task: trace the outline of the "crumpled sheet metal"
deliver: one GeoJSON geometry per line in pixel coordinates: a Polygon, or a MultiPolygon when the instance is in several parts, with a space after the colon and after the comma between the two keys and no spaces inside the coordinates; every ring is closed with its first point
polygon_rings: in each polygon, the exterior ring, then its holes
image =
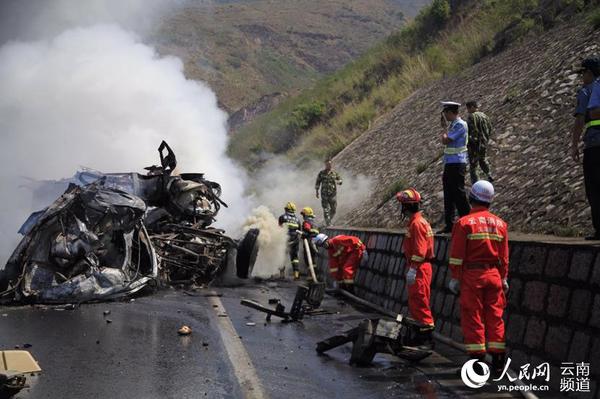
{"type": "Polygon", "coordinates": [[[57,303],[80,302],[111,299],[131,294],[141,289],[158,277],[158,260],[148,234],[142,222],[146,207],[144,202],[137,197],[121,191],[93,184],[85,187],[71,187],[28,226],[27,233],[13,253],[4,270],[0,270],[0,275],[11,282],[0,298],[12,297],[15,301],[28,301],[42,303],[57,303]]]}

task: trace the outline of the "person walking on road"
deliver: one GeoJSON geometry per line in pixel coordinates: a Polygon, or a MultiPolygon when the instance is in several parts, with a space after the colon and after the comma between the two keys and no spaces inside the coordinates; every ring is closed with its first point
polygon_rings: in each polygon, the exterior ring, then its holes
{"type": "Polygon", "coordinates": [[[584,132],[583,170],[586,196],[591,209],[592,221],[594,232],[591,236],[586,237],[586,240],[600,240],[600,57],[583,59],[581,70],[583,85],[577,95],[577,104],[574,114],[575,118],[572,129],[572,139],[571,154],[574,161],[580,163],[580,153],[579,148],[582,132],[584,132]]]}
{"type": "Polygon", "coordinates": [[[430,306],[432,271],[431,261],[434,257],[434,245],[432,229],[420,210],[421,196],[415,189],[410,188],[396,194],[396,198],[401,205],[401,211],[403,218],[408,217],[407,231],[402,244],[402,251],[405,257],[408,268],[406,275],[406,282],[408,286],[408,306],[410,317],[421,324],[416,330],[410,339],[405,342],[406,346],[432,347],[433,342],[432,335],[434,328],[434,321],[430,306]]]}
{"type": "Polygon", "coordinates": [[[479,104],[475,101],[470,101],[465,104],[468,112],[467,122],[468,128],[468,146],[469,170],[472,185],[479,180],[477,172],[478,165],[487,177],[487,181],[493,182],[489,163],[486,158],[487,149],[492,130],[492,125],[487,115],[479,110],[479,104]]]}
{"type": "Polygon", "coordinates": [[[460,317],[465,346],[471,357],[482,361],[486,353],[486,340],[487,350],[492,356],[492,368],[495,374],[501,373],[505,364],[505,330],[503,315],[506,304],[506,295],[509,287],[507,280],[509,264],[508,227],[502,219],[488,211],[494,196],[494,186],[489,182],[481,179],[472,186],[469,198],[473,207],[468,215],[460,218],[454,226],[451,239],[449,263],[452,278],[449,283],[450,290],[455,294],[460,295],[460,317]]]}
{"type": "Polygon", "coordinates": [[[470,209],[465,190],[465,185],[466,165],[468,161],[468,152],[467,148],[468,140],[468,128],[467,124],[459,115],[459,110],[460,104],[455,102],[446,101],[442,102],[443,108],[441,119],[442,127],[448,130],[442,134],[441,141],[445,145],[444,156],[443,189],[444,195],[444,213],[445,227],[438,234],[451,233],[456,208],[461,217],[467,215],[470,209]]]}
{"type": "MultiPolygon", "coordinates": [[[[299,263],[299,242],[298,231],[300,227],[299,221],[295,213],[296,211],[296,205],[292,202],[287,202],[284,208],[284,214],[281,215],[278,220],[279,226],[286,228],[288,237],[287,243],[287,247],[293,272],[294,279],[299,279],[299,271],[298,267],[299,263]]],[[[279,270],[282,277],[285,276],[285,267],[279,270]]]]}
{"type": "Polygon", "coordinates": [[[326,248],[328,252],[330,276],[338,283],[340,288],[343,288],[350,292],[353,292],[354,280],[354,276],[358,267],[366,256],[366,247],[358,237],[346,235],[340,235],[330,238],[326,235],[321,233],[316,236],[313,241],[316,246],[326,248]]]}
{"type": "Polygon", "coordinates": [[[325,226],[329,226],[336,213],[337,203],[337,185],[342,185],[342,180],[340,176],[332,167],[332,162],[329,158],[325,163],[325,169],[320,171],[317,177],[315,186],[316,194],[316,198],[319,198],[319,189],[321,192],[321,202],[323,210],[325,226]]]}

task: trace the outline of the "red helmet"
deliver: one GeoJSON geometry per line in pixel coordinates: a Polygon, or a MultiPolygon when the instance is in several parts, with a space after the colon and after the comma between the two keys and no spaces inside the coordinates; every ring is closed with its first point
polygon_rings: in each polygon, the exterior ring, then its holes
{"type": "Polygon", "coordinates": [[[410,188],[396,194],[396,199],[402,204],[420,203],[421,201],[421,195],[415,189],[411,188],[410,188]]]}

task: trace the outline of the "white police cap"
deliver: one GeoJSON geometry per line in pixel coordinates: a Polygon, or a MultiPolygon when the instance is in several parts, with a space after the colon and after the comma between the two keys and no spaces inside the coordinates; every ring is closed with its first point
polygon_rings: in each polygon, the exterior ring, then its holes
{"type": "Polygon", "coordinates": [[[460,107],[461,105],[460,103],[451,101],[442,101],[441,104],[444,107],[460,107]]]}

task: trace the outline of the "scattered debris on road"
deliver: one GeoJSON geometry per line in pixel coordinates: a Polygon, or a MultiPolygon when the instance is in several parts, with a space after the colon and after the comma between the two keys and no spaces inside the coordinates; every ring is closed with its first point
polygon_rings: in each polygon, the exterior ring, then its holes
{"type": "Polygon", "coordinates": [[[399,315],[396,320],[380,319],[368,319],[364,320],[356,327],[341,334],[333,336],[317,343],[316,351],[321,354],[350,342],[353,344],[351,356],[349,360],[350,364],[362,367],[370,365],[374,357],[378,353],[388,353],[407,360],[414,361],[419,361],[429,356],[433,353],[430,349],[407,347],[402,344],[403,337],[412,328],[419,327],[417,322],[399,315]]]}
{"type": "Polygon", "coordinates": [[[192,333],[192,329],[188,326],[187,325],[183,325],[183,326],[179,328],[178,333],[178,334],[183,336],[188,335],[189,335],[192,333]]]}
{"type": "Polygon", "coordinates": [[[303,319],[305,314],[325,314],[322,310],[318,309],[323,299],[325,291],[325,283],[309,283],[309,286],[303,285],[298,286],[295,297],[289,312],[285,312],[285,306],[281,303],[279,299],[269,299],[269,304],[276,304],[275,309],[264,306],[257,302],[246,299],[241,299],[241,304],[267,314],[266,318],[267,322],[271,322],[271,317],[275,316],[283,319],[283,322],[298,321],[303,319]],[[307,304],[302,303],[306,300],[307,304]]]}
{"type": "Polygon", "coordinates": [[[29,387],[26,382],[26,374],[36,375],[42,371],[37,362],[28,351],[15,350],[0,351],[0,398],[7,398],[15,395],[23,389],[29,387]]]}

